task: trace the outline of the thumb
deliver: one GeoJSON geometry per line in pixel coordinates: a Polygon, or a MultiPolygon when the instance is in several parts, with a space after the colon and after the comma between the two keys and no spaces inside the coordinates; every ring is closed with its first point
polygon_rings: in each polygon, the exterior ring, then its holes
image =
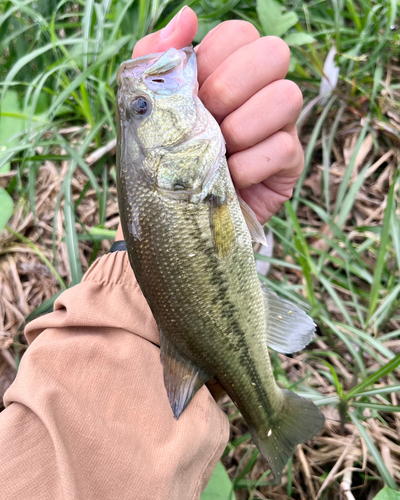
{"type": "Polygon", "coordinates": [[[158,52],[163,52],[172,47],[179,49],[190,45],[196,34],[198,25],[197,16],[193,10],[186,6],[182,10],[175,15],[166,27],[159,31],[151,34],[143,38],[137,42],[134,48],[132,56],[134,58],[158,52]]]}

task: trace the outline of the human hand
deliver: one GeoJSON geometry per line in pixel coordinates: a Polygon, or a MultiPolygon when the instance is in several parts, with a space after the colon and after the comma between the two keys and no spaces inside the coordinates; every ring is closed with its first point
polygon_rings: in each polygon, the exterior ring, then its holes
{"type": "MultiPolygon", "coordinates": [[[[302,107],[302,93],[295,83],[284,79],[289,67],[290,52],[288,46],[279,37],[261,37],[253,25],[243,21],[226,21],[210,31],[196,49],[198,69],[199,97],[219,123],[226,142],[228,165],[235,185],[240,195],[256,214],[261,223],[265,223],[292,194],[294,186],[301,174],[304,164],[303,152],[297,135],[296,122],[302,107]]],[[[191,44],[197,30],[197,17],[193,10],[185,6],[163,30],[149,35],[138,41],[133,52],[132,58],[164,51],[171,47],[180,49],[191,44]]],[[[123,239],[122,230],[119,226],[116,240],[123,239]]]]}

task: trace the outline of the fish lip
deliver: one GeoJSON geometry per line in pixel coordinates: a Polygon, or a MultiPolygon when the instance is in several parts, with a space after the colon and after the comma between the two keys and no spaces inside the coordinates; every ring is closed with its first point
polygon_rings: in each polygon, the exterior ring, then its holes
{"type": "MultiPolygon", "coordinates": [[[[127,60],[121,63],[118,69],[117,74],[117,81],[119,87],[121,83],[121,75],[124,70],[133,68],[143,63],[161,56],[168,51],[162,51],[164,52],[159,52],[146,55],[136,58],[127,60]]],[[[178,50],[185,52],[187,56],[187,60],[189,60],[190,56],[194,53],[194,49],[193,45],[190,45],[178,50]]]]}

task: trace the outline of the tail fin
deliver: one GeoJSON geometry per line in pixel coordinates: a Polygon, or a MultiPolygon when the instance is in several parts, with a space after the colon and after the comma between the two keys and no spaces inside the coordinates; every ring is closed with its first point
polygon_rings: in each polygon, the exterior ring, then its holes
{"type": "Polygon", "coordinates": [[[325,418],[312,401],[300,397],[294,393],[288,390],[282,390],[284,397],[282,409],[279,413],[273,426],[269,429],[256,430],[252,432],[254,441],[263,455],[268,461],[276,480],[280,483],[281,479],[282,471],[288,460],[293,453],[297,444],[305,442],[313,437],[321,431],[324,424],[325,418]]]}

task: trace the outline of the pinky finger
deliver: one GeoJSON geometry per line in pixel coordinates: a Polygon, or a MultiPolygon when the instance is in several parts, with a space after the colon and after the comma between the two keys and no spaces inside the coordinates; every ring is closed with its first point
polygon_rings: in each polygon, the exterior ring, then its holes
{"type": "Polygon", "coordinates": [[[231,155],[228,160],[229,167],[235,186],[239,189],[243,189],[264,181],[277,174],[281,177],[293,177],[300,176],[303,165],[303,153],[302,148],[296,135],[283,131],[278,131],[261,142],[249,148],[231,155]]]}
{"type": "Polygon", "coordinates": [[[239,193],[242,198],[252,209],[255,213],[260,223],[263,224],[269,220],[279,209],[282,205],[284,203],[291,198],[293,191],[293,187],[286,189],[282,192],[275,191],[263,183],[259,183],[248,188],[239,190],[239,193]]]}

